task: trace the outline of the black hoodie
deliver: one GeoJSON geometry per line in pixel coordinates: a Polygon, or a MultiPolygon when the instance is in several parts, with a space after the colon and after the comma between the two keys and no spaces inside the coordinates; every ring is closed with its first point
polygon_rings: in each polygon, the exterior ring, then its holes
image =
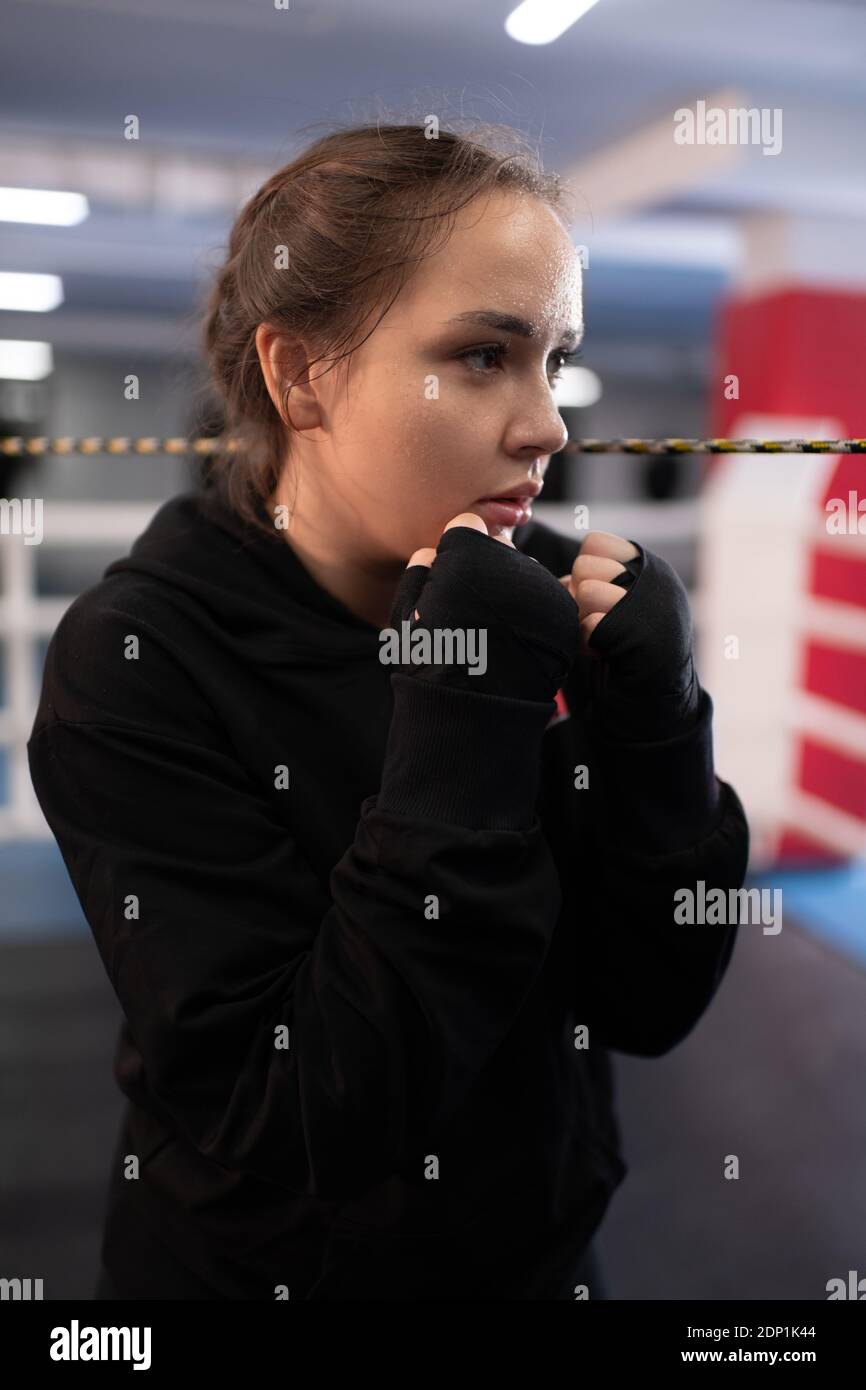
{"type": "MultiPolygon", "coordinates": [[[[265,536],[242,524],[211,492],[180,494],[163,505],[132,549],[69,607],[49,644],[40,704],[28,745],[31,775],[124,1014],[114,1072],[127,1101],[114,1155],[102,1259],[127,1298],[569,1298],[577,1264],[623,1176],[608,1048],[647,1057],[665,1054],[690,1032],[712,998],[732,953],[737,926],[674,924],[673,893],[681,886],[739,888],[747,870],[749,831],[738,795],[713,772],[710,695],[705,693],[694,727],[662,744],[612,744],[593,731],[577,662],[554,706],[419,683],[379,662],[380,633],[316,583],[281,531],[265,536]]],[[[580,545],[535,521],[515,532],[515,543],[559,576],[569,571],[580,545]]]]}

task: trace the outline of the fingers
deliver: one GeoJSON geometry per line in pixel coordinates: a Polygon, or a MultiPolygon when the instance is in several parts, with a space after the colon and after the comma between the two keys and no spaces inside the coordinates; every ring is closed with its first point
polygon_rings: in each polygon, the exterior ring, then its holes
{"type": "Polygon", "coordinates": [[[480,531],[487,532],[487,528],[485,523],[481,517],[474,513],[468,512],[456,515],[444,528],[446,531],[456,526],[467,526],[480,531]]]}
{"type": "Polygon", "coordinates": [[[602,537],[600,544],[607,545],[608,541],[616,543],[624,559],[632,558],[626,551],[638,552],[631,543],[606,533],[592,532],[587,538],[573,564],[567,585],[578,606],[584,642],[588,640],[594,628],[614,605],[626,596],[627,590],[609,582],[619,575],[627,573],[625,565],[617,559],[597,553],[585,553],[587,540],[602,537]]]}
{"type": "Polygon", "coordinates": [[[580,622],[580,629],[584,642],[588,642],[595,628],[602,620],[605,614],[600,612],[594,612],[585,619],[580,622]]]}
{"type": "MultiPolygon", "coordinates": [[[[483,519],[474,513],[466,512],[458,515],[451,519],[445,527],[443,532],[457,526],[465,526],[487,533],[487,528],[483,519]]],[[[436,549],[432,547],[423,547],[413,552],[407,563],[407,568],[418,564],[430,567],[436,556],[436,549]]]]}
{"type": "Polygon", "coordinates": [[[492,535],[492,538],[516,550],[511,539],[506,535],[497,531],[491,533],[483,519],[475,513],[467,512],[458,515],[451,520],[444,529],[446,531],[456,526],[466,526],[492,535]]]}
{"type": "Polygon", "coordinates": [[[571,577],[575,585],[585,579],[601,580],[609,582],[618,575],[626,573],[625,565],[614,559],[593,555],[585,555],[581,554],[576,557],[572,567],[571,577]]]}
{"type": "Polygon", "coordinates": [[[590,531],[584,539],[581,545],[580,556],[599,556],[622,562],[636,558],[638,554],[637,548],[628,540],[615,534],[602,531],[590,531]]]}
{"type": "Polygon", "coordinates": [[[604,614],[617,602],[626,596],[627,590],[610,582],[618,575],[627,573],[624,566],[615,561],[589,556],[580,566],[576,560],[571,578],[572,582],[571,591],[578,604],[581,618],[593,612],[604,614]]]}
{"type": "Polygon", "coordinates": [[[430,568],[437,553],[434,548],[426,547],[417,550],[413,553],[407,563],[406,569],[415,565],[424,565],[430,568]]]}
{"type": "Polygon", "coordinates": [[[411,604],[415,620],[419,618],[418,609],[414,606],[427,580],[427,572],[435,558],[436,552],[431,547],[417,549],[410,557],[399,583],[392,606],[391,618],[393,623],[397,615],[401,613],[405,616],[408,606],[411,604]]]}
{"type": "MultiPolygon", "coordinates": [[[[582,642],[587,643],[595,628],[616,603],[626,597],[627,590],[611,583],[616,576],[627,572],[624,565],[617,559],[597,553],[585,553],[586,541],[574,562],[571,573],[560,577],[560,581],[578,604],[582,642]]],[[[618,543],[620,553],[624,559],[634,558],[628,552],[638,553],[632,544],[617,537],[609,537],[611,541],[618,543]]],[[[592,537],[607,536],[607,533],[590,533],[592,537]]]]}
{"type": "Polygon", "coordinates": [[[627,591],[598,579],[584,579],[574,585],[573,593],[578,605],[580,616],[582,620],[593,614],[605,615],[618,602],[627,597],[627,591]]]}

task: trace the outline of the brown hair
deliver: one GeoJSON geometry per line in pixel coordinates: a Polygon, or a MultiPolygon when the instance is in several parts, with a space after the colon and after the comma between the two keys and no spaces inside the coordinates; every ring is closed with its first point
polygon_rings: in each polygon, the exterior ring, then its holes
{"type": "Polygon", "coordinates": [[[253,525],[274,532],[261,509],[276,487],[291,435],[284,404],[291,381],[281,383],[282,412],[276,411],[267,389],[255,345],[256,330],[263,321],[289,336],[295,333],[311,344],[316,354],[309,365],[349,358],[368,316],[380,304],[384,305],[368,336],[398,297],[414,266],[448,237],[455,213],[483,191],[504,188],[540,197],[561,215],[566,192],[557,175],[544,173],[537,158],[513,129],[495,125],[475,125],[469,135],[439,129],[427,123],[362,125],[331,131],[274,173],[244,205],[231,229],[226,257],[206,302],[203,343],[210,384],[219,408],[224,437],[236,440],[233,451],[217,445],[202,476],[219,488],[230,507],[253,525]]]}

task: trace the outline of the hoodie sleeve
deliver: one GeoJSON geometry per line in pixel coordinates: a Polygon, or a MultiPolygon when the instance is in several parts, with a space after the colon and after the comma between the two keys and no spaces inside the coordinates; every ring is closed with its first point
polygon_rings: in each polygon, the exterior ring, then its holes
{"type": "Polygon", "coordinates": [[[742,805],[734,789],[716,776],[713,765],[711,696],[703,689],[696,722],[678,736],[658,743],[615,743],[590,730],[589,786],[593,873],[589,892],[580,905],[579,937],[582,968],[576,986],[581,1012],[594,1036],[609,1048],[644,1056],[660,1056],[682,1041],[708,1007],[727,968],[738,932],[736,922],[689,924],[675,920],[679,890],[722,889],[728,902],[728,891],[743,885],[749,856],[749,828],[742,805]]]}
{"type": "Polygon", "coordinates": [[[329,874],[330,905],[322,912],[322,886],[273,809],[273,788],[263,788],[240,764],[159,632],[145,633],[141,660],[123,660],[123,643],[145,626],[141,618],[80,604],[62,622],[48,649],[41,705],[28,744],[31,777],[141,1057],[150,1093],[186,1137],[209,1159],[300,1193],[336,1200],[359,1193],[403,1164],[418,1166],[428,1125],[460,1103],[516,1018],[542,969],[561,903],[559,876],[533,809],[539,750],[550,706],[426,686],[394,674],[395,700],[381,791],[363,801],[354,839],[329,874]]]}

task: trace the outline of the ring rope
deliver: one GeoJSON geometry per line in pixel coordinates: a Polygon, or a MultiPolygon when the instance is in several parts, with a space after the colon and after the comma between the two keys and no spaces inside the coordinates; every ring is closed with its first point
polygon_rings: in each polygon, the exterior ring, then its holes
{"type": "MultiPolygon", "coordinates": [[[[611,440],[569,439],[559,452],[567,454],[620,454],[643,455],[697,454],[866,454],[866,439],[790,439],[784,440],[663,438],[659,439],[620,438],[611,440]]],[[[13,457],[52,455],[172,455],[234,453],[240,446],[240,441],[230,436],[225,438],[85,437],[42,437],[0,436],[0,456],[13,457]]]]}

